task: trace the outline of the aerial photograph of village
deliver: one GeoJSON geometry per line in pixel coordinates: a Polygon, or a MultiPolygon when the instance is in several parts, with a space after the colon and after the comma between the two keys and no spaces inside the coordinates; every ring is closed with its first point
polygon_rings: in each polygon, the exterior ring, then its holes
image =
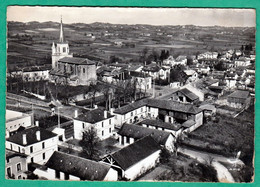
{"type": "Polygon", "coordinates": [[[255,112],[255,34],[256,30],[255,10],[249,9],[159,8],[73,7],[9,6],[7,10],[7,42],[6,89],[5,173],[6,179],[35,180],[106,181],[160,181],[246,183],[254,182],[254,145],[255,131],[254,124],[255,112]]]}

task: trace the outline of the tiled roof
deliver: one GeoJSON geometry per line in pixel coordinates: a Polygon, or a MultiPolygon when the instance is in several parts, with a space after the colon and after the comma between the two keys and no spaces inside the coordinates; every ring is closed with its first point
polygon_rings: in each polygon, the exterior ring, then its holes
{"type": "Polygon", "coordinates": [[[148,135],[151,135],[160,145],[164,145],[168,138],[171,134],[172,133],[160,130],[143,127],[138,125],[128,124],[124,124],[119,131],[118,134],[124,136],[131,137],[135,139],[139,139],[144,137],[148,135]]]}
{"type": "Polygon", "coordinates": [[[57,60],[60,62],[69,63],[81,65],[92,65],[96,64],[94,62],[89,60],[89,59],[84,58],[72,57],[64,57],[64,58],[57,60]]]}
{"type": "Polygon", "coordinates": [[[118,164],[123,170],[125,170],[134,165],[142,160],[146,158],[157,151],[160,150],[160,147],[156,141],[150,136],[147,136],[143,138],[137,141],[136,141],[128,146],[112,154],[111,156],[118,164]]]}
{"type": "Polygon", "coordinates": [[[27,146],[44,140],[52,138],[58,135],[52,132],[39,127],[32,127],[18,132],[12,136],[10,136],[7,140],[7,141],[18,144],[23,146],[27,146]],[[27,144],[25,145],[23,145],[23,134],[26,134],[27,144]],[[36,132],[39,131],[40,131],[40,141],[38,141],[36,137],[36,132]]]}
{"type": "Polygon", "coordinates": [[[146,119],[137,124],[143,125],[142,124],[150,125],[152,126],[159,127],[175,131],[178,131],[182,126],[182,125],[177,123],[171,124],[173,123],[167,123],[160,120],[156,120],[146,119]]]}
{"type": "Polygon", "coordinates": [[[185,121],[182,125],[183,127],[188,128],[196,124],[196,122],[192,120],[189,120],[185,121]]]}
{"type": "Polygon", "coordinates": [[[144,98],[143,100],[135,101],[135,102],[124,106],[116,109],[114,112],[114,113],[119,114],[125,114],[141,107],[146,106],[146,103],[144,98]]]}
{"type": "Polygon", "coordinates": [[[249,97],[249,91],[237,90],[235,91],[228,96],[228,97],[232,98],[230,97],[235,98],[240,98],[245,99],[249,97]]]}
{"type": "Polygon", "coordinates": [[[172,111],[176,111],[185,113],[196,114],[201,112],[202,110],[195,106],[191,104],[183,103],[181,103],[173,101],[170,102],[166,100],[153,99],[149,99],[146,101],[148,106],[154,107],[157,108],[164,109],[172,111]]]}
{"type": "Polygon", "coordinates": [[[18,156],[19,157],[25,157],[23,158],[27,157],[27,155],[20,153],[8,150],[6,150],[6,155],[5,155],[7,160],[8,159],[18,156]]]}
{"type": "Polygon", "coordinates": [[[95,110],[88,111],[80,115],[76,118],[74,118],[74,119],[86,122],[93,124],[106,119],[113,117],[113,115],[111,115],[108,111],[107,114],[107,118],[104,118],[104,111],[106,110],[100,109],[93,109],[95,110]]]}
{"type": "Polygon", "coordinates": [[[46,164],[46,166],[52,169],[66,173],[81,178],[79,179],[88,180],[95,180],[100,181],[104,180],[104,179],[108,172],[110,168],[108,165],[97,162],[72,155],[55,151],[46,164]]]}
{"type": "Polygon", "coordinates": [[[193,101],[197,99],[199,99],[199,97],[192,92],[186,88],[184,88],[178,91],[180,92],[193,101]]]}

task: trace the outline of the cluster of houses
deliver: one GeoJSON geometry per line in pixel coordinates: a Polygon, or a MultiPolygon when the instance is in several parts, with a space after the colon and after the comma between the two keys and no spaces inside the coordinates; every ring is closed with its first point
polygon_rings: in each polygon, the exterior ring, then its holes
{"type": "MultiPolygon", "coordinates": [[[[66,130],[59,126],[51,129],[40,128],[38,121],[33,121],[33,113],[26,113],[13,110],[6,110],[6,177],[12,179],[26,179],[36,175],[39,179],[60,180],[83,180],[114,181],[123,179],[133,180],[158,164],[162,148],[172,152],[176,151],[176,141],[182,134],[194,131],[205,123],[205,117],[215,113],[219,104],[242,110],[249,107],[254,90],[254,55],[246,56],[240,51],[228,51],[221,54],[214,52],[207,52],[191,57],[193,65],[187,67],[187,56],[180,56],[174,59],[171,55],[160,64],[153,62],[147,65],[133,65],[116,63],[107,65],[97,64],[87,59],[74,57],[69,51],[69,46],[63,36],[63,28],[61,23],[59,42],[52,44],[52,69],[45,74],[45,72],[32,70],[26,77],[33,77],[35,72],[40,72],[36,75],[55,83],[64,83],[72,85],[87,85],[98,80],[113,84],[122,81],[137,81],[136,88],[145,91],[153,88],[152,82],[157,79],[168,80],[172,69],[179,65],[187,68],[177,73],[186,75],[186,82],[173,82],[168,85],[173,90],[158,97],[141,99],[118,108],[112,108],[108,111],[101,107],[96,106],[92,109],[86,109],[80,114],[75,109],[71,137],[64,138],[66,130]],[[102,141],[112,137],[117,140],[117,150],[104,155],[97,161],[62,152],[58,147],[68,139],[82,140],[84,131],[92,127],[95,128],[97,137],[102,141]],[[228,66],[227,71],[216,71],[213,66],[221,60],[228,66]],[[235,53],[236,59],[231,60],[235,53]]],[[[27,73],[23,70],[22,74],[27,73]]],[[[34,78],[29,78],[28,81],[34,78]]]]}

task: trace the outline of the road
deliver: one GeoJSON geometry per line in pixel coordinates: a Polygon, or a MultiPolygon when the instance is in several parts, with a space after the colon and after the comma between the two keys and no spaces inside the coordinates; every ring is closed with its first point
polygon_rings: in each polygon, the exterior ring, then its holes
{"type": "MultiPolygon", "coordinates": [[[[204,163],[210,164],[216,169],[218,177],[218,180],[221,182],[231,182],[229,183],[235,182],[235,181],[231,174],[226,167],[219,163],[220,162],[222,162],[230,164],[230,160],[235,159],[233,158],[228,158],[221,155],[214,154],[200,151],[194,150],[189,149],[180,147],[179,149],[178,147],[178,152],[180,152],[193,158],[198,160],[199,162],[204,163]]],[[[245,164],[240,160],[238,159],[236,163],[236,164],[241,166],[245,164]]]]}

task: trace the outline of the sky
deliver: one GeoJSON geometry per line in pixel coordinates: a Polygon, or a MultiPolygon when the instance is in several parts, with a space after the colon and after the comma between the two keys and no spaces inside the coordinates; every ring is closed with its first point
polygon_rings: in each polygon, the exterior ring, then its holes
{"type": "Polygon", "coordinates": [[[214,25],[232,27],[255,27],[256,18],[254,9],[219,9],[185,8],[117,8],[85,7],[66,7],[22,6],[9,6],[7,9],[7,21],[17,21],[24,22],[37,21],[41,22],[50,21],[59,22],[62,15],[63,23],[89,23],[100,22],[116,24],[139,24],[162,25],[186,25],[209,26],[216,26],[214,25]]]}

